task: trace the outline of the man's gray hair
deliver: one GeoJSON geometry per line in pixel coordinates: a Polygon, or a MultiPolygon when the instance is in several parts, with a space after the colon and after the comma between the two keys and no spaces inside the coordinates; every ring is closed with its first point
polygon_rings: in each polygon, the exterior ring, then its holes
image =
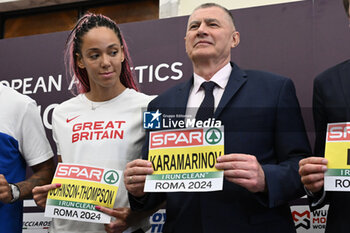
{"type": "Polygon", "coordinates": [[[199,6],[195,8],[193,12],[199,9],[206,8],[214,7],[218,7],[225,11],[232,21],[232,22],[234,26],[234,18],[231,12],[226,8],[218,4],[214,3],[206,3],[202,4],[199,6]]]}

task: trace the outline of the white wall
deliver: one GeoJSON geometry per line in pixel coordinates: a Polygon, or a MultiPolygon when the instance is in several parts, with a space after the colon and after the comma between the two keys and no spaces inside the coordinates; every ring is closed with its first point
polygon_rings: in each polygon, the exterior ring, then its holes
{"type": "Polygon", "coordinates": [[[201,4],[211,2],[217,3],[225,7],[230,10],[235,9],[245,8],[259,6],[275,4],[286,3],[291,2],[302,1],[304,0],[159,0],[159,14],[160,18],[188,15],[192,13],[193,9],[194,9],[201,4]]]}

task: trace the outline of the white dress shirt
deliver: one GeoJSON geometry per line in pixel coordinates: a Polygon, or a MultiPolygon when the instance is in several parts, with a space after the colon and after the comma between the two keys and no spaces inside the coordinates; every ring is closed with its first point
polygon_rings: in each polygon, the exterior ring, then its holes
{"type": "MultiPolygon", "coordinates": [[[[190,91],[188,100],[187,104],[186,115],[186,119],[194,119],[197,113],[198,109],[202,102],[205,96],[205,90],[201,87],[202,83],[207,81],[202,77],[194,73],[194,80],[193,85],[190,91]]],[[[229,63],[226,65],[213,75],[213,77],[209,80],[218,84],[214,88],[213,92],[214,100],[214,113],[218,106],[224,92],[226,86],[228,82],[232,69],[231,63],[229,63]]]]}

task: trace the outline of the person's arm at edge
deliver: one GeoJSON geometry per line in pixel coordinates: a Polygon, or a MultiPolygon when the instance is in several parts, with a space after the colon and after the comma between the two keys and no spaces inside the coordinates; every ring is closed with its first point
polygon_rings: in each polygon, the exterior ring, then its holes
{"type": "Polygon", "coordinates": [[[16,183],[20,190],[20,199],[32,198],[32,189],[37,186],[41,186],[50,183],[52,179],[54,172],[55,167],[54,164],[53,158],[48,159],[48,160],[36,165],[32,166],[31,169],[33,170],[33,174],[27,179],[23,181],[16,183]]]}
{"type": "MultiPolygon", "coordinates": [[[[326,138],[327,124],[327,115],[324,106],[324,102],[323,97],[324,95],[322,89],[321,81],[318,75],[315,79],[313,85],[313,97],[312,101],[315,132],[316,138],[315,137],[314,152],[315,156],[324,157],[325,142],[326,138]]],[[[323,207],[326,203],[327,197],[326,193],[323,188],[317,192],[311,192],[305,188],[308,197],[310,209],[313,210],[323,207]]]]}

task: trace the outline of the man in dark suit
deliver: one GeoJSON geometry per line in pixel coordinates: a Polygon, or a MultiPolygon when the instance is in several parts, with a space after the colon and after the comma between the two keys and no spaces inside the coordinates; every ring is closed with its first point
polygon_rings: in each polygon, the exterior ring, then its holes
{"type": "MultiPolygon", "coordinates": [[[[274,74],[257,71],[244,71],[231,62],[231,49],[239,44],[239,34],[235,27],[233,17],[227,9],[215,4],[204,4],[194,10],[189,19],[185,40],[187,53],[193,64],[194,74],[191,80],[170,89],[153,100],[148,107],[148,111],[157,111],[169,116],[197,114],[197,121],[199,113],[194,113],[208,97],[203,83],[214,82],[212,116],[223,123],[225,137],[225,155],[218,158],[216,168],[224,170],[224,183],[222,191],[210,192],[143,193],[143,189],[146,175],[153,172],[152,164],[145,160],[136,160],[129,163],[124,174],[124,181],[130,195],[132,209],[136,210],[153,208],[166,200],[166,221],[162,232],[219,232],[284,233],[295,232],[288,201],[300,197],[304,192],[298,173],[298,161],[309,154],[310,150],[292,80],[274,74]]],[[[147,159],[148,133],[143,157],[147,159]]]]}
{"type": "MultiPolygon", "coordinates": [[[[329,202],[330,206],[328,211],[326,231],[330,233],[337,232],[349,232],[350,226],[349,220],[350,216],[349,210],[350,208],[350,197],[349,193],[343,192],[324,192],[323,188],[324,184],[324,172],[327,171],[327,159],[323,158],[325,150],[325,146],[327,127],[327,123],[350,122],[350,59],[335,66],[328,69],[316,77],[314,81],[313,106],[314,120],[316,133],[315,150],[314,148],[315,155],[321,157],[311,157],[301,160],[299,172],[302,178],[302,181],[307,191],[309,197],[311,210],[319,208],[329,202]]],[[[343,0],[344,7],[350,20],[349,0],[343,0]]]]}

